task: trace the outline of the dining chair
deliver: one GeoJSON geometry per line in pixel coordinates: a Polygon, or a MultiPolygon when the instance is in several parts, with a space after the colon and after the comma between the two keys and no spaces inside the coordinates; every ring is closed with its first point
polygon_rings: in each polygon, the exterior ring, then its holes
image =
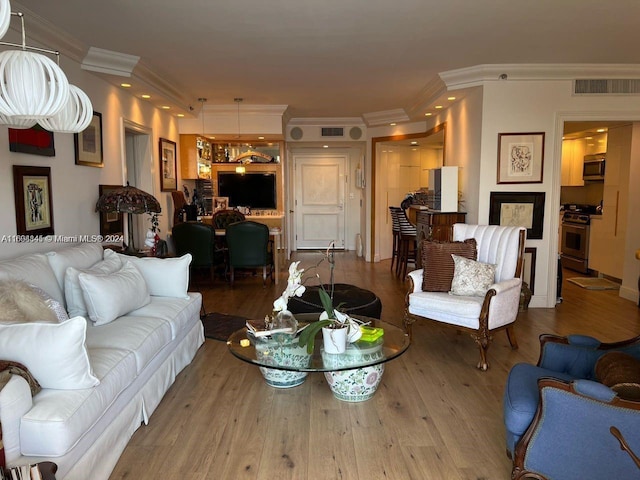
{"type": "Polygon", "coordinates": [[[269,229],[266,225],[252,221],[243,221],[229,224],[226,228],[226,238],[228,249],[228,259],[230,271],[230,283],[232,287],[235,279],[235,270],[239,268],[248,269],[255,269],[262,268],[263,276],[263,285],[266,285],[267,273],[273,282],[273,272],[275,267],[273,260],[273,253],[270,249],[271,243],[269,239],[269,229]]]}
{"type": "Polygon", "coordinates": [[[172,237],[177,256],[181,256],[187,253],[192,254],[192,261],[190,265],[190,278],[194,269],[208,268],[210,273],[210,278],[213,283],[215,275],[214,268],[216,262],[214,248],[215,230],[211,225],[193,221],[187,221],[173,226],[172,231],[172,237]]]}

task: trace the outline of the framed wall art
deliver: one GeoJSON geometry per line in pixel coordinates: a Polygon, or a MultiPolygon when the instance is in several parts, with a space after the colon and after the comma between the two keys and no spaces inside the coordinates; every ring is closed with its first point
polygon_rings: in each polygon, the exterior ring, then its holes
{"type": "Polygon", "coordinates": [[[28,129],[16,129],[8,128],[9,142],[9,151],[44,156],[55,156],[54,133],[44,129],[40,125],[36,124],[35,126],[28,129]]]}
{"type": "Polygon", "coordinates": [[[37,236],[44,235],[52,235],[54,231],[52,198],[51,179],[51,167],[36,167],[13,165],[13,172],[16,218],[16,234],[21,235],[37,236]]]}
{"type": "Polygon", "coordinates": [[[536,132],[534,133],[502,133],[498,135],[498,161],[497,184],[534,183],[542,183],[543,177],[544,147],[545,132],[536,132]]]}
{"type": "Polygon", "coordinates": [[[490,197],[490,201],[489,224],[493,225],[512,226],[523,226],[527,228],[527,239],[543,239],[543,224],[544,212],[545,192],[491,192],[490,197]]]}
{"type": "Polygon", "coordinates": [[[227,197],[214,197],[213,200],[213,207],[214,211],[223,210],[225,210],[229,208],[229,198],[227,197]]]}
{"type": "Polygon", "coordinates": [[[80,165],[96,167],[103,167],[103,152],[102,129],[102,114],[94,111],[92,121],[86,129],[78,134],[74,134],[75,158],[76,165],[80,165]]]}
{"type": "MultiPolygon", "coordinates": [[[[104,237],[109,236],[124,235],[123,220],[125,214],[114,212],[109,213],[103,212],[99,212],[100,218],[100,234],[104,237]]],[[[105,185],[99,184],[99,198],[104,194],[116,189],[123,187],[120,185],[105,185]]]]}
{"type": "Polygon", "coordinates": [[[523,268],[523,276],[522,274],[523,282],[527,283],[532,294],[534,294],[535,284],[536,259],[536,255],[537,249],[534,247],[528,247],[524,249],[523,268]]]}
{"type": "Polygon", "coordinates": [[[161,191],[173,191],[177,190],[177,172],[176,149],[176,143],[167,139],[160,138],[160,152],[159,156],[160,160],[161,184],[161,191]]]}

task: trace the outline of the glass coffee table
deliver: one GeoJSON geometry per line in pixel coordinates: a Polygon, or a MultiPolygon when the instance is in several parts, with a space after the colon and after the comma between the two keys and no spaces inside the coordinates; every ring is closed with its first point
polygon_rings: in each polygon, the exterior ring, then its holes
{"type": "MultiPolygon", "coordinates": [[[[360,316],[353,316],[358,320],[368,322],[368,326],[379,328],[385,333],[379,338],[370,342],[361,340],[347,345],[346,352],[339,354],[331,354],[324,351],[321,332],[316,336],[313,354],[308,354],[306,348],[298,346],[298,338],[288,334],[276,334],[271,337],[257,337],[248,332],[246,327],[234,332],[226,342],[232,354],[242,360],[258,366],[268,385],[278,388],[291,388],[303,383],[309,372],[323,372],[335,397],[343,401],[356,402],[367,400],[373,396],[382,378],[384,371],[384,363],[397,357],[406,351],[410,344],[409,336],[402,328],[376,319],[360,316]]],[[[317,321],[318,314],[297,314],[296,319],[300,322],[317,321]]]]}

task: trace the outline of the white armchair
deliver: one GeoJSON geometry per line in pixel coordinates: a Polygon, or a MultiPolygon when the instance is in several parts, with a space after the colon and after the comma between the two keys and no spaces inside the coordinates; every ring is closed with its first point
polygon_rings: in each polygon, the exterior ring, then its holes
{"type": "Polygon", "coordinates": [[[479,347],[480,357],[477,367],[485,372],[489,366],[487,359],[487,350],[492,339],[492,332],[505,328],[512,349],[518,349],[517,342],[513,328],[519,308],[522,266],[526,229],[522,227],[508,227],[489,225],[454,224],[453,229],[453,242],[473,238],[477,241],[477,261],[496,265],[494,282],[484,296],[466,296],[452,295],[447,292],[422,291],[424,269],[411,271],[408,275],[411,285],[406,297],[406,307],[404,319],[405,327],[411,336],[411,327],[416,320],[421,319],[436,321],[460,330],[468,331],[479,347]]]}

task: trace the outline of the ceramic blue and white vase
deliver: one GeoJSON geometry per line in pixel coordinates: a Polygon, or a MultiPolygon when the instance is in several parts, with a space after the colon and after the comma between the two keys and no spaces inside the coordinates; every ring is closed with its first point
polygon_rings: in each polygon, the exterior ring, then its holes
{"type": "MultiPolygon", "coordinates": [[[[260,363],[270,365],[297,368],[309,367],[311,357],[307,352],[307,348],[298,346],[298,338],[291,338],[291,336],[286,334],[278,334],[279,339],[258,340],[255,344],[257,359],[260,363]],[[285,339],[279,335],[287,335],[290,339],[285,339]]],[[[309,372],[304,372],[264,367],[259,368],[267,384],[276,388],[290,388],[303,384],[309,372]]]]}
{"type": "MultiPolygon", "coordinates": [[[[370,399],[375,393],[384,373],[384,363],[375,365],[344,370],[325,372],[325,377],[334,396],[341,400],[349,402],[360,402],[370,399]]],[[[365,346],[358,344],[350,344],[342,354],[333,354],[322,351],[323,361],[326,367],[341,368],[352,365],[359,365],[373,361],[380,360],[384,357],[381,344],[370,346],[365,346]]]]}

